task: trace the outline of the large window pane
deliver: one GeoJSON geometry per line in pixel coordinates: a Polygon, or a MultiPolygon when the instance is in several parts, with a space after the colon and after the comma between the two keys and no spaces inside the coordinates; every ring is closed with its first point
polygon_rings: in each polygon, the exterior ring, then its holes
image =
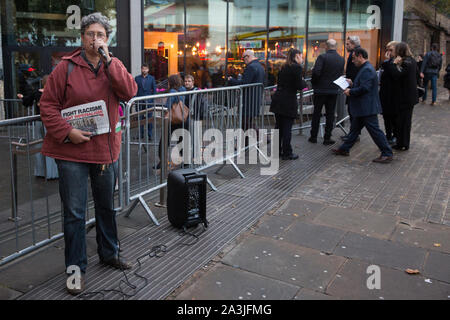
{"type": "Polygon", "coordinates": [[[226,1],[220,0],[186,0],[187,11],[187,31],[185,44],[186,60],[186,73],[193,74],[195,81],[195,85],[200,88],[219,87],[225,85],[225,66],[226,22],[226,1]]]}
{"type": "Polygon", "coordinates": [[[347,20],[347,36],[359,36],[361,40],[361,46],[368,51],[369,59],[373,66],[376,66],[379,55],[379,40],[381,24],[381,18],[380,7],[376,4],[380,1],[362,0],[351,0],[347,20]]]}
{"type": "Polygon", "coordinates": [[[326,41],[329,39],[333,39],[337,41],[338,46],[337,51],[340,55],[344,56],[344,46],[345,42],[343,38],[345,11],[345,0],[311,0],[310,3],[309,29],[308,40],[308,50],[307,55],[308,65],[307,72],[309,75],[318,56],[326,51],[326,41]]]}
{"type": "Polygon", "coordinates": [[[19,1],[7,0],[1,0],[2,11],[2,31],[6,40],[6,45],[11,46],[57,46],[61,47],[78,46],[81,44],[80,35],[80,21],[82,16],[95,12],[100,12],[107,16],[113,28],[113,32],[109,40],[109,46],[116,46],[116,0],[83,0],[79,1],[67,0],[52,1],[46,0],[23,0],[19,1]]]}
{"type": "Polygon", "coordinates": [[[305,40],[306,28],[307,0],[270,0],[270,20],[269,37],[268,54],[269,58],[268,77],[268,85],[272,85],[276,83],[278,72],[285,61],[288,50],[293,47],[303,51],[305,57],[306,52],[306,45],[305,40]]]}
{"type": "Polygon", "coordinates": [[[182,43],[184,36],[184,5],[183,0],[162,1],[158,0],[144,0],[144,61],[150,65],[150,72],[158,82],[167,79],[168,75],[175,74],[183,71],[183,47],[182,43]]]}
{"type": "Polygon", "coordinates": [[[267,0],[235,0],[229,2],[229,42],[228,65],[228,75],[235,76],[243,73],[245,65],[242,60],[242,53],[247,49],[252,49],[255,53],[261,63],[265,65],[266,56],[267,34],[267,0]]]}

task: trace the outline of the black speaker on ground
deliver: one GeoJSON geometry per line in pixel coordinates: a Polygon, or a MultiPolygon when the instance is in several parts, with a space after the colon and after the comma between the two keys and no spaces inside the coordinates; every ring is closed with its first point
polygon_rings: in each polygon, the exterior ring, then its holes
{"type": "Polygon", "coordinates": [[[176,228],[188,228],[203,223],[206,229],[208,225],[206,217],[206,193],[207,175],[198,173],[192,169],[180,169],[172,171],[168,174],[167,185],[167,210],[169,222],[176,228]]]}

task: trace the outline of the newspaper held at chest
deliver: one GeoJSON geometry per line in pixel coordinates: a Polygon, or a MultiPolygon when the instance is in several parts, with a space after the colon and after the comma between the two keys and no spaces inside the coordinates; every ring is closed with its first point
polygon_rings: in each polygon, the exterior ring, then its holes
{"type": "Polygon", "coordinates": [[[100,100],[85,104],[79,105],[64,109],[61,112],[62,117],[74,128],[84,131],[91,132],[93,136],[102,134],[110,132],[109,119],[105,101],[100,100]]]}

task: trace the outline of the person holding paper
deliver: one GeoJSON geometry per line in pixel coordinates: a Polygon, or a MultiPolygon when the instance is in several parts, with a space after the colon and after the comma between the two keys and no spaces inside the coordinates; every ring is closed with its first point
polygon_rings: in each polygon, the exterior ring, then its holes
{"type": "Polygon", "coordinates": [[[312,71],[312,83],[314,91],[314,110],[312,120],[311,135],[308,141],[312,143],[317,143],[317,137],[323,105],[325,106],[326,118],[325,134],[323,144],[326,145],[331,145],[335,143],[331,138],[335,117],[335,111],[337,96],[341,91],[334,81],[343,75],[345,62],[343,57],[338,54],[336,50],[337,46],[337,42],[333,39],[329,39],[327,42],[327,52],[318,57],[312,71]]]}
{"type": "Polygon", "coordinates": [[[68,272],[75,267],[79,269],[81,276],[80,284],[74,287],[66,283],[66,290],[73,295],[84,291],[84,277],[87,265],[85,217],[86,215],[88,188],[88,178],[90,178],[92,193],[95,205],[95,211],[98,252],[101,263],[120,269],[128,269],[132,265],[119,256],[118,238],[113,199],[114,185],[117,174],[117,162],[120,152],[121,138],[119,112],[119,100],[127,101],[136,95],[137,89],[136,83],[121,61],[110,54],[107,45],[112,29],[108,19],[100,13],[92,13],[81,20],[81,47],[63,58],[50,75],[41,99],[41,118],[47,130],[42,149],[42,154],[56,159],[59,175],[59,189],[64,211],[65,264],[68,272]],[[61,113],[63,109],[101,100],[106,103],[109,119],[110,133],[93,136],[88,132],[76,129],[63,119],[61,113]]]}
{"type": "Polygon", "coordinates": [[[392,150],[387,142],[386,137],[379,127],[378,116],[381,112],[381,107],[378,90],[378,78],[375,70],[368,60],[368,52],[362,48],[356,48],[353,54],[353,63],[360,69],[355,79],[352,83],[352,87],[345,90],[344,93],[349,99],[349,109],[353,116],[350,131],[348,135],[348,139],[337,149],[332,150],[335,155],[349,156],[349,151],[356,141],[362,129],[365,127],[373,140],[380,150],[382,155],[372,161],[380,163],[390,163],[393,159],[393,155],[392,150]]]}

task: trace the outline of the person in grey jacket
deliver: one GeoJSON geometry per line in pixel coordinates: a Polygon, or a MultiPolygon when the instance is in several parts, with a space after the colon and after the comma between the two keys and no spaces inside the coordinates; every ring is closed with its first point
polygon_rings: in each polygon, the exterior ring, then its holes
{"type": "Polygon", "coordinates": [[[424,81],[425,92],[421,101],[426,102],[427,93],[428,81],[431,80],[432,95],[432,100],[431,105],[435,104],[437,97],[437,81],[439,73],[442,67],[442,58],[438,50],[438,44],[433,43],[431,47],[431,51],[426,54],[423,61],[420,72],[420,76],[424,81]]]}
{"type": "Polygon", "coordinates": [[[314,91],[314,111],[312,120],[311,135],[309,141],[313,143],[317,143],[317,137],[322,109],[325,104],[326,118],[326,124],[323,145],[330,145],[336,143],[331,138],[335,116],[335,111],[337,96],[341,91],[337,85],[333,83],[336,79],[343,75],[345,62],[344,58],[339,55],[336,50],[337,46],[337,42],[333,39],[329,39],[327,42],[327,52],[318,57],[312,71],[312,83],[314,91]]]}

